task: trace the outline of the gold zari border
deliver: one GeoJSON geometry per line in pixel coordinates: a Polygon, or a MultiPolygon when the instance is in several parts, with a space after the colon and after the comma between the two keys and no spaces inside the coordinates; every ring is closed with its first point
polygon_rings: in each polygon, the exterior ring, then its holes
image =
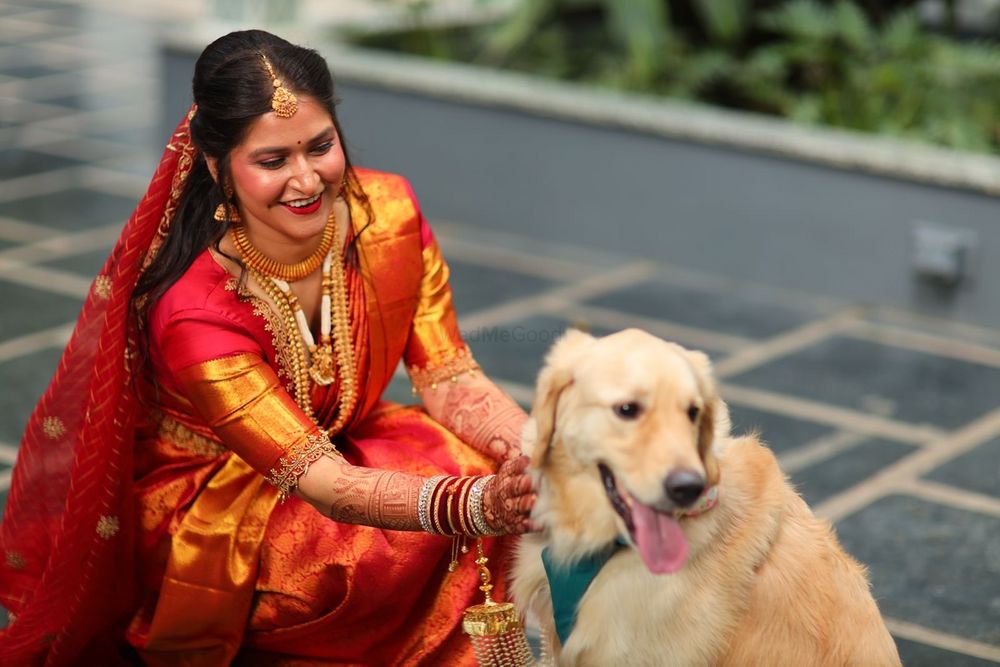
{"type": "Polygon", "coordinates": [[[299,478],[307,472],[310,464],[325,455],[338,458],[342,456],[336,449],[325,432],[308,435],[306,443],[293,448],[284,456],[280,458],[278,467],[270,469],[268,481],[280,491],[280,499],[284,500],[297,486],[299,478]]]}
{"type": "Polygon", "coordinates": [[[457,382],[459,375],[467,372],[471,374],[480,369],[479,365],[472,356],[471,352],[467,346],[461,349],[450,359],[442,364],[432,365],[423,368],[416,366],[411,366],[407,369],[413,386],[414,394],[428,388],[435,389],[439,383],[449,380],[453,382],[457,382]]]}
{"type": "Polygon", "coordinates": [[[160,436],[180,448],[199,456],[217,456],[229,451],[223,445],[211,439],[194,432],[182,423],[164,414],[160,420],[159,432],[160,436]]]}

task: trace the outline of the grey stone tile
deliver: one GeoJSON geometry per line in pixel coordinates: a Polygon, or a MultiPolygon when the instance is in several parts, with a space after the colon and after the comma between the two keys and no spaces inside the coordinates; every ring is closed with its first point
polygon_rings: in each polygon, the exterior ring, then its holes
{"type": "Polygon", "coordinates": [[[0,385],[4,386],[4,391],[0,391],[0,440],[14,444],[20,442],[28,418],[52,377],[61,356],[61,350],[49,349],[0,363],[0,385]]]}
{"type": "MultiPolygon", "coordinates": [[[[554,316],[533,316],[492,327],[464,331],[463,334],[474,355],[486,374],[493,378],[511,381],[533,387],[545,356],[552,344],[569,328],[573,327],[574,322],[554,316]]],[[[600,329],[590,332],[599,336],[610,332],[600,329]]]]}
{"type": "Polygon", "coordinates": [[[0,153],[0,178],[15,178],[84,164],[82,161],[62,156],[55,156],[29,150],[15,149],[8,149],[0,153]]]}
{"type": "Polygon", "coordinates": [[[91,278],[97,274],[110,254],[111,246],[103,249],[48,261],[40,264],[64,271],[76,273],[84,277],[91,278]]]}
{"type": "Polygon", "coordinates": [[[744,435],[756,430],[760,437],[771,449],[777,453],[802,446],[816,439],[833,433],[834,429],[826,425],[794,418],[778,414],[730,404],[729,408],[732,422],[734,435],[744,435]]]}
{"type": "Polygon", "coordinates": [[[532,296],[554,286],[555,282],[544,278],[511,271],[482,266],[446,258],[451,270],[451,282],[455,306],[459,316],[498,305],[510,300],[532,296]]]}
{"type": "Polygon", "coordinates": [[[755,339],[768,337],[802,325],[822,314],[821,310],[795,307],[762,298],[758,295],[737,292],[702,289],[655,279],[592,299],[587,303],[622,312],[755,339]]]}
{"type": "Polygon", "coordinates": [[[940,466],[925,476],[931,480],[951,485],[960,489],[1000,497],[1000,437],[989,442],[982,444],[963,455],[940,466]]]}
{"type": "Polygon", "coordinates": [[[962,654],[913,641],[899,638],[895,638],[902,663],[907,667],[987,667],[997,665],[998,663],[962,654]]]}
{"type": "Polygon", "coordinates": [[[155,150],[156,154],[153,160],[154,169],[161,153],[164,149],[169,137],[160,135],[156,126],[151,125],[147,127],[139,127],[119,128],[114,130],[94,131],[87,131],[86,136],[107,141],[121,143],[133,151],[142,150],[155,150]]]}
{"type": "Polygon", "coordinates": [[[906,496],[889,496],[840,521],[837,531],[846,549],[869,567],[874,593],[884,614],[927,627],[994,645],[1000,645],[1000,518],[963,511],[906,496]]]}
{"type": "Polygon", "coordinates": [[[43,19],[47,25],[75,28],[86,28],[83,24],[89,15],[93,13],[93,10],[84,8],[79,6],[73,6],[60,3],[52,3],[48,6],[52,8],[45,12],[43,19]]]}
{"type": "Polygon", "coordinates": [[[957,428],[995,408],[1000,391],[1000,369],[868,341],[842,337],[833,337],[805,349],[728,379],[732,384],[759,388],[891,417],[914,424],[928,424],[947,429],[957,428]]]}
{"type": "Polygon", "coordinates": [[[12,64],[5,66],[0,66],[0,74],[16,78],[27,79],[32,79],[59,73],[66,71],[37,63],[30,64],[12,64]]]}
{"type": "Polygon", "coordinates": [[[869,439],[824,461],[819,462],[792,475],[791,479],[797,490],[810,505],[815,505],[877,473],[883,468],[916,451],[915,447],[890,440],[876,439],[869,439]]]}
{"type": "Polygon", "coordinates": [[[77,318],[82,304],[82,300],[0,280],[0,292],[3,296],[2,317],[0,317],[0,341],[20,336],[39,330],[71,322],[77,318]]]}
{"type": "MultiPolygon", "coordinates": [[[[5,18],[12,17],[29,12],[34,10],[35,8],[19,3],[16,4],[12,3],[0,5],[0,18],[5,18]]],[[[3,35],[6,37],[9,35],[3,35]]]]}
{"type": "Polygon", "coordinates": [[[101,110],[107,110],[122,106],[126,106],[135,103],[134,97],[128,90],[112,91],[103,91],[99,93],[88,92],[85,88],[74,92],[47,99],[45,103],[80,111],[101,110]]]}
{"type": "Polygon", "coordinates": [[[0,215],[28,222],[65,230],[80,230],[95,226],[119,222],[124,225],[137,203],[132,199],[76,187],[49,194],[10,201],[0,204],[0,215]]]}
{"type": "Polygon", "coordinates": [[[151,177],[155,171],[161,156],[162,146],[157,146],[155,151],[136,145],[123,153],[115,149],[109,142],[107,152],[111,157],[96,161],[94,165],[104,169],[146,179],[151,177]]]}

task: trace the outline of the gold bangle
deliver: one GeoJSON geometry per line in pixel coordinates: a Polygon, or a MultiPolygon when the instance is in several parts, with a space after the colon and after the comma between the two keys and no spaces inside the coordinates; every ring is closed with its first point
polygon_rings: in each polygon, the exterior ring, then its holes
{"type": "Polygon", "coordinates": [[[451,531],[450,535],[455,536],[459,535],[461,533],[454,524],[452,517],[452,511],[455,492],[462,479],[457,477],[454,482],[445,490],[447,494],[446,509],[446,516],[447,522],[451,531]]]}

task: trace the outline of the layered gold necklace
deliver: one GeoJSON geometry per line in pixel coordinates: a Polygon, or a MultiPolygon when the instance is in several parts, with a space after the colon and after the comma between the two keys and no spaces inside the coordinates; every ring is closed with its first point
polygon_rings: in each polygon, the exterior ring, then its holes
{"type": "Polygon", "coordinates": [[[319,244],[314,252],[304,259],[296,263],[288,264],[279,262],[267,256],[252,244],[247,234],[245,225],[241,224],[232,226],[232,237],[234,244],[243,257],[245,263],[267,276],[274,277],[289,282],[296,282],[305,278],[318,269],[333,245],[336,229],[335,214],[332,207],[319,244]]]}
{"type": "Polygon", "coordinates": [[[289,284],[288,274],[274,272],[274,266],[291,267],[303,265],[311,260],[312,256],[294,265],[280,264],[266,257],[243,236],[247,249],[236,240],[243,226],[233,227],[232,237],[250,274],[266,293],[291,331],[298,330],[300,336],[289,336],[293,348],[292,353],[293,379],[296,403],[316,422],[311,397],[311,382],[324,386],[332,384],[339,372],[340,378],[338,414],[333,424],[324,430],[334,434],[343,427],[354,408],[357,396],[356,379],[352,345],[343,252],[341,246],[333,241],[338,238],[335,212],[331,210],[321,245],[326,247],[317,264],[301,277],[308,275],[322,264],[322,282],[320,340],[316,343],[304,312],[289,284]],[[326,241],[329,231],[330,242],[326,241]]]}

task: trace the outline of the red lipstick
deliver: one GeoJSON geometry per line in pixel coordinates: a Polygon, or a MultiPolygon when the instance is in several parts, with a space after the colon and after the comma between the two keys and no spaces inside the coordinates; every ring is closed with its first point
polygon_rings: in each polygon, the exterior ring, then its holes
{"type": "Polygon", "coordinates": [[[294,207],[284,203],[281,205],[291,212],[297,215],[308,215],[316,212],[322,204],[323,197],[321,194],[315,201],[307,206],[299,207],[294,207]]]}

